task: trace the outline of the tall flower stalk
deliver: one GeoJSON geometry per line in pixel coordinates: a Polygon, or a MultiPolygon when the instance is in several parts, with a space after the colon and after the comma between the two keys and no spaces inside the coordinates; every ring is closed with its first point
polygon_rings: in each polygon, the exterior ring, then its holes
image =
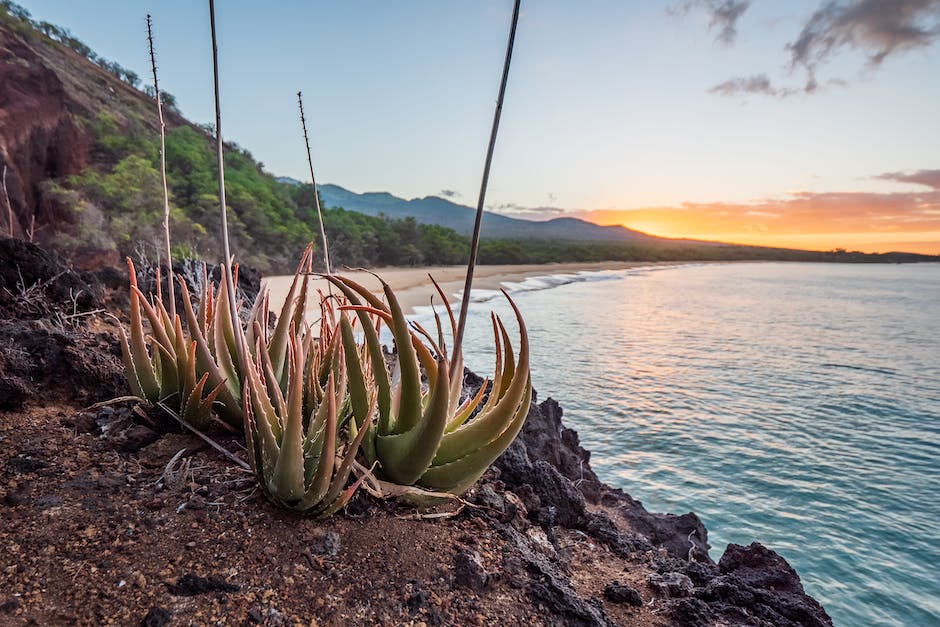
{"type": "Polygon", "coordinates": [[[466,276],[459,313],[459,320],[454,341],[454,352],[452,356],[452,368],[456,363],[457,358],[462,352],[462,344],[465,328],[470,295],[478,252],[484,204],[488,181],[508,78],[520,8],[521,0],[515,0],[507,48],[493,122],[490,135],[476,211],[466,276]]]}
{"type": "MultiPolygon", "coordinates": [[[[228,298],[227,302],[234,332],[240,337],[243,333],[237,310],[238,306],[231,265],[233,260],[231,255],[228,226],[224,176],[224,164],[220,100],[218,61],[218,51],[215,19],[214,0],[209,0],[210,26],[213,62],[215,121],[219,197],[221,221],[221,234],[223,249],[223,278],[228,298]]],[[[245,369],[248,362],[243,342],[236,341],[235,345],[240,368],[245,369]]]]}
{"type": "Polygon", "coordinates": [[[304,136],[307,158],[313,191],[315,206],[317,213],[323,248],[324,262],[327,275],[332,275],[332,269],[322,213],[313,167],[311,149],[306,124],[303,105],[302,92],[298,91],[297,95],[301,122],[304,136]]]}
{"type": "Polygon", "coordinates": [[[176,307],[175,288],[173,280],[173,265],[169,222],[170,218],[170,212],[166,168],[166,131],[154,51],[151,14],[146,16],[148,44],[154,87],[154,91],[157,108],[160,134],[160,168],[163,191],[164,209],[163,224],[165,243],[165,248],[168,270],[168,287],[169,305],[171,317],[176,317],[176,307]]]}

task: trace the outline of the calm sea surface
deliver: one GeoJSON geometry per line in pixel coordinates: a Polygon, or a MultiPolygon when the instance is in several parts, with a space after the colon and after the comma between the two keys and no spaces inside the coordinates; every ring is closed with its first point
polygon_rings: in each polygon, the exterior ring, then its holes
{"type": "MultiPolygon", "coordinates": [[[[533,381],[541,399],[551,395],[564,406],[566,423],[578,430],[600,478],[638,497],[652,512],[697,512],[705,522],[716,561],[729,541],[745,545],[756,539],[779,552],[798,570],[807,591],[823,603],[837,625],[940,625],[940,266],[744,263],[689,266],[550,277],[510,286],[530,328],[533,381]]],[[[491,309],[512,320],[500,297],[473,305],[468,331],[467,364],[482,375],[492,371],[486,313],[491,309]]]]}

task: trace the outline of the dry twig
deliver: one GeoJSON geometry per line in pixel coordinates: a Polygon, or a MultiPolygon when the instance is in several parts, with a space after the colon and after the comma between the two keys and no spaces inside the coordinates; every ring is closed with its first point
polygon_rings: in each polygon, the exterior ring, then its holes
{"type": "Polygon", "coordinates": [[[8,212],[8,233],[10,238],[14,237],[14,218],[12,205],[7,191],[6,180],[8,167],[4,164],[2,175],[2,189],[8,212]]]}
{"type": "Polygon", "coordinates": [[[218,452],[245,470],[251,470],[249,465],[223,447],[214,440],[189,424],[185,421],[173,410],[163,402],[159,402],[155,404],[185,428],[201,439],[218,452]]]}

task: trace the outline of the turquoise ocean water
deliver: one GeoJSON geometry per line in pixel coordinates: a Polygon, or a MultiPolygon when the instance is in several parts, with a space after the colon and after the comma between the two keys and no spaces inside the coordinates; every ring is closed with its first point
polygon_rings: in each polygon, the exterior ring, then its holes
{"type": "MultiPolygon", "coordinates": [[[[566,423],[579,431],[584,446],[593,452],[592,465],[603,480],[624,489],[655,512],[698,512],[709,531],[712,557],[717,560],[729,541],[745,545],[756,539],[779,552],[797,569],[808,592],[821,601],[838,625],[940,625],[940,266],[744,263],[685,266],[545,277],[507,286],[514,294],[529,326],[533,356],[533,382],[541,399],[551,395],[564,406],[566,423]]],[[[481,375],[492,371],[486,313],[491,309],[512,320],[501,298],[482,292],[470,312],[466,361],[481,375]]]]}

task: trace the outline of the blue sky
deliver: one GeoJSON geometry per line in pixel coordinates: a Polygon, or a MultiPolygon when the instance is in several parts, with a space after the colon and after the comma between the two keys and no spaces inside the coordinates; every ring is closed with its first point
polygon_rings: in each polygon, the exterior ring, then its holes
{"type": "MultiPolygon", "coordinates": [[[[842,13],[821,22],[839,42],[828,51],[822,38],[794,68],[794,44],[819,15],[823,0],[770,1],[696,0],[689,2],[591,1],[524,1],[487,204],[499,211],[544,218],[557,212],[531,209],[556,208],[590,217],[593,210],[617,211],[701,205],[760,206],[793,198],[793,194],[934,194],[920,185],[877,176],[940,169],[940,71],[940,49],[935,36],[911,42],[884,41],[884,33],[867,30],[887,0],[844,0],[842,13]],[[805,92],[809,66],[820,88],[805,92]],[[890,53],[876,66],[870,59],[885,45],[890,53]],[[720,19],[728,8],[744,9],[735,20],[720,19]],[[852,15],[853,4],[872,11],[852,15]]],[[[511,14],[510,0],[439,1],[231,2],[217,2],[224,135],[252,152],[272,173],[308,179],[294,95],[303,89],[318,179],[360,191],[386,191],[409,198],[451,191],[455,200],[474,205],[511,14]]],[[[188,0],[136,1],[20,0],[33,16],[67,27],[99,53],[147,77],[149,71],[143,16],[153,14],[161,85],[174,94],[185,116],[200,123],[213,119],[207,3],[188,0]]],[[[929,26],[940,22],[940,1],[894,0],[898,8],[913,8],[913,23],[929,26]]]]}

